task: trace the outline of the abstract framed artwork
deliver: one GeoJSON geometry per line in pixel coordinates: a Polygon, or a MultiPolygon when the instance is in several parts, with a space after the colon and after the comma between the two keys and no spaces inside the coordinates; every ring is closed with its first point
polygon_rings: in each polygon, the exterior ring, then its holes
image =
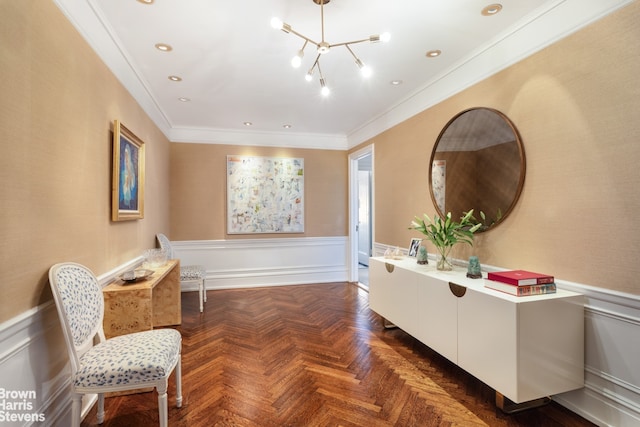
{"type": "Polygon", "coordinates": [[[229,155],[227,159],[227,234],[280,233],[304,233],[304,158],[284,158],[229,155]]]}
{"type": "Polygon", "coordinates": [[[120,221],[140,219],[144,217],[144,188],[145,170],[144,166],[145,156],[145,144],[119,121],[115,119],[113,133],[113,160],[112,183],[112,221],[120,221]]]}

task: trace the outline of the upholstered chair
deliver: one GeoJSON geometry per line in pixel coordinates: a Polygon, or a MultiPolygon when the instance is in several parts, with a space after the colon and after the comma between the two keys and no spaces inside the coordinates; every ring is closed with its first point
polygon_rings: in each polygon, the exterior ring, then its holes
{"type": "Polygon", "coordinates": [[[97,420],[100,425],[104,419],[104,393],[140,389],[153,387],[157,390],[160,427],[166,427],[168,423],[167,389],[169,376],[175,369],[176,393],[176,407],[182,406],[181,368],[181,334],[175,329],[159,329],[134,333],[106,339],[103,331],[104,301],[101,287],[93,273],[87,267],[74,263],[59,263],[49,269],[49,279],[70,359],[71,369],[72,409],[72,427],[79,427],[81,422],[82,394],[98,394],[97,420]]]}

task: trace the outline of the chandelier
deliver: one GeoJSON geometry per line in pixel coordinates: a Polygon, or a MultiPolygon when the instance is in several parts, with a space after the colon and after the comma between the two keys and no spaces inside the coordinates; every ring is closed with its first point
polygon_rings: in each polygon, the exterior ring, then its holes
{"type": "Polygon", "coordinates": [[[288,24],[283,22],[277,18],[272,18],[271,23],[272,27],[297,36],[304,40],[304,44],[291,61],[292,67],[297,68],[301,66],[304,55],[304,51],[309,43],[316,46],[317,56],[311,67],[304,78],[308,81],[312,80],[315,69],[318,70],[320,86],[322,95],[326,96],[331,92],[327,86],[320,67],[320,60],[321,56],[329,52],[331,48],[344,46],[354,58],[356,64],[359,68],[363,77],[369,77],[372,73],[371,69],[362,62],[355,54],[349,45],[356,44],[369,41],[373,43],[381,41],[385,42],[389,40],[389,34],[385,33],[381,35],[372,35],[365,39],[351,41],[332,44],[328,43],[325,39],[324,28],[324,4],[328,3],[332,0],[311,0],[315,3],[320,5],[321,9],[321,41],[317,42],[312,39],[297,32],[288,24]]]}

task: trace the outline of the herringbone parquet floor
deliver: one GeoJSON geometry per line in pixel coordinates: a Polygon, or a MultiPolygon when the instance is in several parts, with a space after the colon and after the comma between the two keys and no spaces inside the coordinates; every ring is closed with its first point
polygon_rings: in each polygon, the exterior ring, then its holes
{"type": "MultiPolygon", "coordinates": [[[[435,426],[594,426],[556,403],[508,416],[495,407],[493,391],[399,329],[384,330],[378,316],[368,308],[368,294],[353,284],[336,283],[252,289],[209,291],[204,313],[198,313],[197,293],[183,293],[183,322],[179,329],[183,335],[183,408],[175,408],[175,388],[171,377],[169,393],[169,426],[208,426],[435,426]]],[[[104,426],[158,426],[156,392],[128,396],[107,398],[104,426]]],[[[84,420],[83,426],[96,426],[95,407],[84,420]]]]}

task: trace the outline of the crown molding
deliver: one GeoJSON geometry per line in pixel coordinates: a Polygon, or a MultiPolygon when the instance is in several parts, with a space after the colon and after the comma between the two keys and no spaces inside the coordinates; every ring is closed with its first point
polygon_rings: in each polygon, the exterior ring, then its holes
{"type": "Polygon", "coordinates": [[[443,73],[433,78],[425,85],[381,114],[345,135],[255,132],[223,129],[173,127],[168,117],[155,100],[146,82],[136,71],[126,54],[120,49],[106,20],[100,16],[99,8],[91,5],[98,0],[53,0],[58,7],[168,139],[173,142],[185,142],[321,149],[348,150],[502,70],[535,53],[628,4],[634,0],[560,0],[550,3],[515,24],[509,29],[443,73]]]}

